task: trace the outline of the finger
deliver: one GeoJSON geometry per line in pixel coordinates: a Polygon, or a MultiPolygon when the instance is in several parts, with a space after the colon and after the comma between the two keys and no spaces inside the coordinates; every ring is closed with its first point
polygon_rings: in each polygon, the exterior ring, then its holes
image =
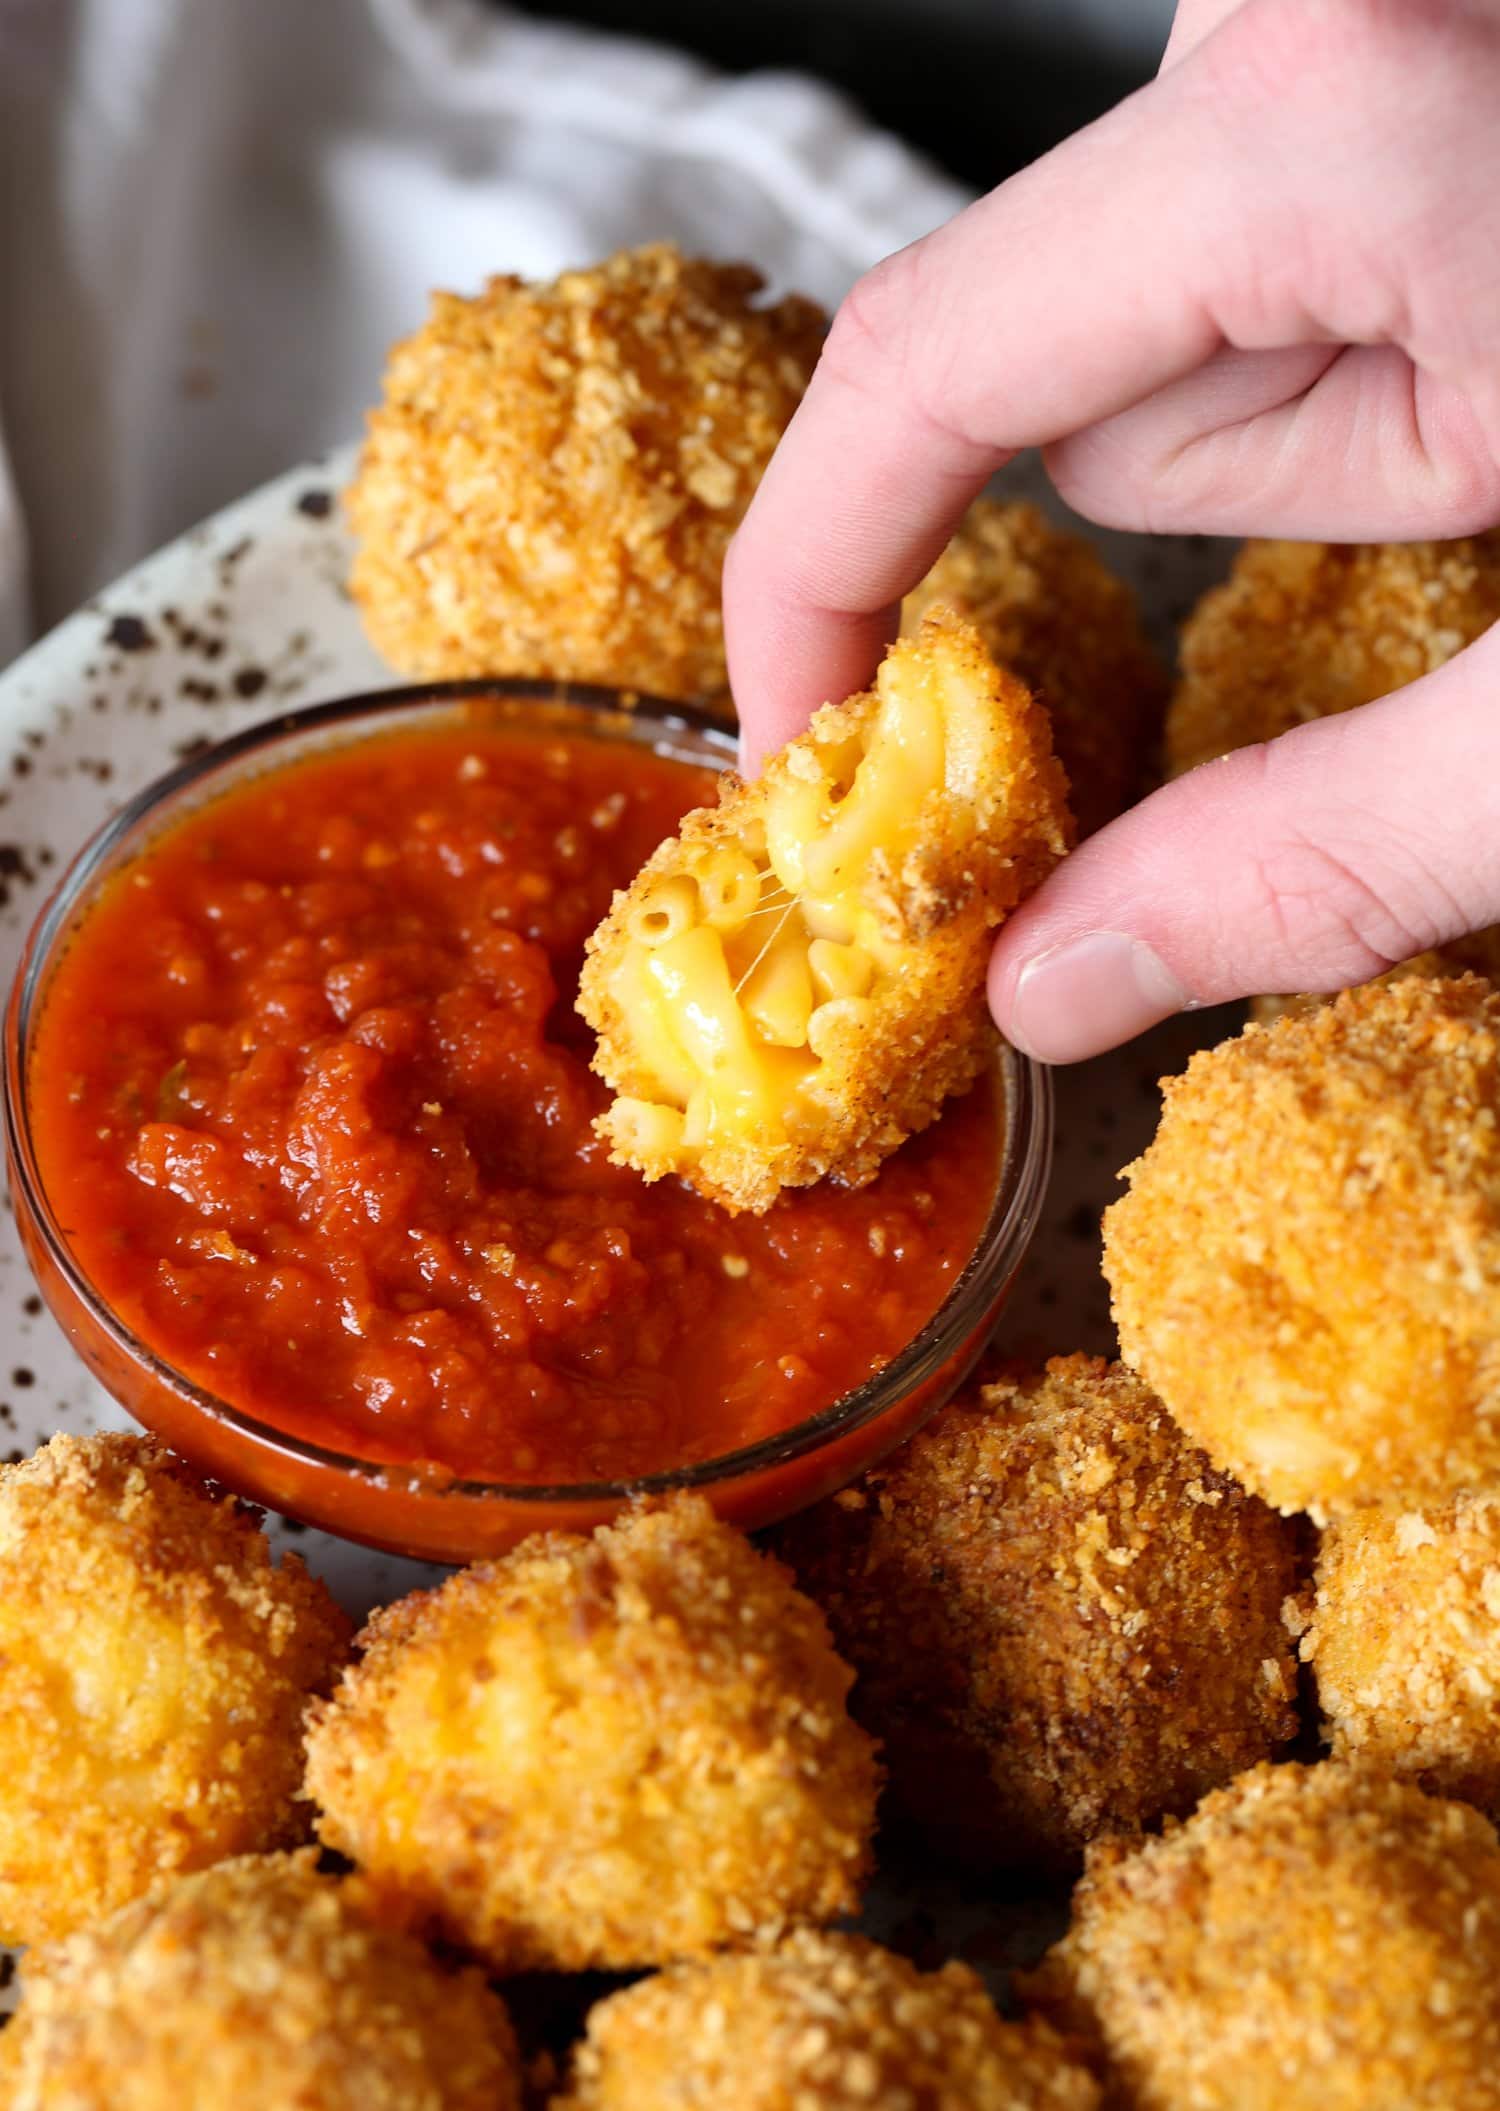
{"type": "Polygon", "coordinates": [[[1164,71],[1184,58],[1243,4],[1243,0],[1179,0],[1159,70],[1164,71]]]}
{"type": "Polygon", "coordinates": [[[1210,763],[1159,791],[1085,843],[1006,925],[992,959],[989,1001],[1002,1033],[1044,1061],[1071,1062],[1115,1045],[1178,1010],[1256,994],[1338,989],[1366,979],[1413,954],[1500,919],[1500,632],[1497,628],[1435,673],[1393,696],[1210,763]]]}
{"type": "Polygon", "coordinates": [[[1274,535],[1321,539],[1393,540],[1470,534],[1500,520],[1500,432],[1490,430],[1469,388],[1418,369],[1397,346],[1336,347],[1317,343],[1274,351],[1223,351],[1200,370],[1117,416],[1069,437],[1044,452],[1054,484],[1076,510],[1103,524],[1162,532],[1274,535]]]}
{"type": "MultiPolygon", "coordinates": [[[[1247,0],[1185,61],[1060,149],[861,282],[836,319],[820,365],[732,547],[724,584],[731,677],[749,744],[770,745],[798,728],[816,704],[867,675],[892,603],[917,580],[987,470],[1012,451],[1102,424],[1194,373],[1226,344],[1249,350],[1401,339],[1446,383],[1455,363],[1491,408],[1484,430],[1500,433],[1500,376],[1490,350],[1500,327],[1500,281],[1488,236],[1500,181],[1492,125],[1473,119],[1481,60],[1500,70],[1483,22],[1470,38],[1433,34],[1425,11],[1247,0]],[[1372,232],[1369,164],[1377,146],[1407,244],[1427,258],[1441,220],[1449,280],[1470,289],[1460,313],[1418,311],[1402,246],[1372,232]]],[[[1448,398],[1434,394],[1386,441],[1378,402],[1360,425],[1360,369],[1336,382],[1365,450],[1341,488],[1415,467],[1421,504],[1466,454],[1448,398]],[[1429,473],[1427,418],[1437,420],[1437,468],[1429,473]]]]}

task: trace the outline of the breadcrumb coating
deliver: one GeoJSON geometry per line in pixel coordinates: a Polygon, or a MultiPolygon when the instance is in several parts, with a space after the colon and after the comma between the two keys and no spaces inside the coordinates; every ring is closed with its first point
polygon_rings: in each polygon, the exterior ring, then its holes
{"type": "Polygon", "coordinates": [[[1238,553],[1229,581],[1204,595],[1181,630],[1181,676],[1166,719],[1166,758],[1173,776],[1232,750],[1276,737],[1294,726],[1375,701],[1443,665],[1500,617],[1500,531],[1449,542],[1355,545],[1251,540],[1238,553]]]}
{"type": "Polygon", "coordinates": [[[807,1591],[827,1611],[836,1644],[857,1670],[854,1711],[883,1742],[894,1800],[932,1842],[964,1863],[1068,1867],[1097,1834],[1148,1826],[1272,1751],[1297,1731],[1295,1649],[1282,1612],[1302,1573],[1299,1531],[1209,1465],[1146,1387],[1123,1367],[1080,1355],[1052,1359],[1043,1372],[1014,1371],[962,1394],[881,1467],[783,1527],[777,1544],[807,1591]]]}
{"type": "Polygon", "coordinates": [[[692,1956],[855,1909],[867,1870],[878,1774],[872,1743],[845,1710],[852,1674],[833,1652],[821,1614],[793,1588],[788,1572],[686,1495],[585,1538],[551,1534],[376,1614],[363,1635],[364,1656],[310,1723],[308,1779],[325,1841],[359,1862],[374,1897],[415,1925],[432,1927],[501,1970],[628,1968],[692,1956]]]}
{"type": "MultiPolygon", "coordinates": [[[[1371,980],[1380,984],[1415,978],[1456,978],[1466,973],[1480,974],[1493,982],[1500,981],[1500,925],[1453,940],[1447,946],[1417,955],[1371,980]]],[[[1299,993],[1280,996],[1260,996],[1250,999],[1249,1016],[1255,1023],[1270,1024],[1283,1015],[1303,1015],[1321,1008],[1331,1001],[1327,994],[1299,993]]]]}
{"type": "Polygon", "coordinates": [[[611,1996],[593,2008],[565,2090],[551,2111],[871,2111],[1097,2111],[1099,2088],[1046,2025],[1003,2021],[973,1971],[955,1962],[929,1974],[863,1938],[802,1931],[767,1951],[677,1966],[611,1996]]]}
{"type": "Polygon", "coordinates": [[[476,1971],[443,1971],[411,1937],[365,1923],[336,1879],[318,1875],[312,1850],[292,1855],[238,1859],[159,1887],[100,1926],[26,1960],[24,2004],[0,2042],[0,2084],[8,2111],[437,2111],[520,2111],[519,2061],[505,2008],[476,1971]]]}
{"type": "Polygon", "coordinates": [[[1478,977],[1368,985],[1307,1016],[1286,1018],[1194,1055],[1183,1077],[1165,1082],[1162,1120],[1149,1150],[1124,1172],[1130,1191],[1106,1213],[1104,1261],[1123,1353],[1219,1466],[1280,1507],[1322,1514],[1364,1503],[1410,1505],[1500,1478],[1500,997],[1478,977]]]}
{"type": "MultiPolygon", "coordinates": [[[[1500,531],[1457,541],[1359,546],[1249,541],[1237,556],[1230,579],[1202,598],[1181,632],[1182,675],[1167,716],[1167,766],[1173,775],[1241,747],[1268,740],[1295,726],[1372,702],[1438,668],[1500,619],[1500,531]]],[[[1500,969],[1500,930],[1490,929],[1397,966],[1390,975],[1457,975],[1469,969],[1494,977],[1500,969]]],[[[1323,996],[1296,994],[1252,999],[1251,1017],[1261,1023],[1325,1003],[1323,996]]]]}
{"type": "Polygon", "coordinates": [[[56,1437],[30,1460],[0,1470],[0,1660],[4,1665],[4,1706],[0,1710],[0,1935],[16,1944],[55,1940],[138,1896],[162,1875],[205,1866],[233,1854],[298,1843],[310,1834],[311,1810],[301,1798],[301,1716],[309,1695],[327,1690],[347,1650],[352,1624],[293,1554],[276,1566],[256,1512],[210,1486],[149,1438],[113,1433],[56,1437]]]}
{"type": "Polygon", "coordinates": [[[1500,1810],[1500,1493],[1463,1494],[1449,1502],[1403,1512],[1364,1510],[1333,1521],[1323,1535],[1317,1563],[1312,1621],[1302,1643],[1302,1657],[1313,1667],[1326,1736],[1336,1757],[1369,1758],[1435,1792],[1458,1796],[1494,1813],[1500,1810]]]}
{"type": "Polygon", "coordinates": [[[903,607],[903,626],[911,631],[934,603],[946,604],[975,625],[996,663],[1013,671],[1049,711],[1056,754],[1067,776],[1080,839],[1104,825],[1138,797],[1154,757],[1168,689],[1166,671],[1142,632],[1134,597],[1084,538],[1057,526],[1031,504],[980,499],[969,508],[952,542],[903,607]]]}
{"type": "Polygon", "coordinates": [[[1075,1894],[1072,1926],[1022,1991],[1084,2042],[1092,2037],[1108,2062],[1110,2111],[1497,2111],[1500,2095],[1500,1843],[1490,1822],[1463,1804],[1430,1798],[1373,1770],[1334,1763],[1260,1766],[1206,1799],[1194,1816],[1159,1839],[1100,1846],[1075,1894]]]}
{"type": "Polygon", "coordinates": [[[414,678],[514,675],[593,681],[728,706],[719,582],[726,548],[817,361],[826,320],[815,304],[795,296],[756,307],[763,279],[746,264],[686,259],[670,244],[652,244],[538,285],[499,275],[475,298],[436,293],[426,325],[393,349],[346,509],[360,544],[350,583],[372,641],[395,668],[414,678]]]}
{"type": "Polygon", "coordinates": [[[655,1179],[676,1172],[726,1209],[764,1211],[782,1190],[831,1176],[862,1186],[907,1136],[931,1123],[947,1097],[972,1083],[995,1046],[983,989],[991,932],[1057,862],[1072,840],[1064,777],[1051,751],[1047,716],[1019,682],[993,665],[974,626],[935,608],[914,638],[893,644],[871,691],[820,711],[750,785],[726,772],[717,809],[694,811],[653,855],[589,940],[577,1007],[598,1036],[594,1066],[618,1097],[599,1123],[616,1161],[655,1179]],[[679,973],[669,947],[642,935],[642,920],[669,889],[682,890],[688,942],[714,947],[725,1007],[734,1015],[704,1056],[659,1011],[665,979],[679,973]],[[754,1018],[755,977],[773,947],[804,980],[803,1017],[791,1031],[763,1035],[754,1018]],[[725,858],[739,862],[754,910],[718,930],[709,888],[725,858]],[[813,988],[820,944],[867,970],[851,996],[813,988]],[[800,833],[785,826],[787,811],[800,815],[800,833]]]}

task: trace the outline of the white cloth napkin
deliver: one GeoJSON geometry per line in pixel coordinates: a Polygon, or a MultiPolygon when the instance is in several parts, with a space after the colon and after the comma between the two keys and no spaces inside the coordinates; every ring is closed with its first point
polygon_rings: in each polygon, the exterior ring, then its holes
{"type": "Polygon", "coordinates": [[[0,0],[0,660],[154,546],[288,464],[351,437],[376,391],[385,346],[420,320],[431,287],[472,288],[495,269],[545,275],[627,243],[668,236],[695,251],[753,259],[778,288],[796,286],[832,304],[862,269],[955,211],[964,195],[820,85],[790,73],[729,79],[665,48],[548,25],[468,0],[0,0]]]}

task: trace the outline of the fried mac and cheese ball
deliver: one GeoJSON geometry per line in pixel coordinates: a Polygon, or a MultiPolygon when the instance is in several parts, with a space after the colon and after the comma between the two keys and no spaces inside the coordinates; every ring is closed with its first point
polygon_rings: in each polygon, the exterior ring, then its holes
{"type": "Polygon", "coordinates": [[[1148,1151],[1124,1172],[1130,1191],[1106,1213],[1104,1261],[1123,1353],[1219,1466],[1279,1507],[1325,1513],[1369,1502],[1410,1506],[1500,1478],[1500,997],[1484,981],[1470,977],[1368,985],[1307,1016],[1284,1018],[1194,1055],[1183,1077],[1166,1081],[1162,1122],[1148,1151]]]}
{"type": "Polygon", "coordinates": [[[426,325],[394,349],[346,507],[359,544],[350,584],[374,644],[396,669],[419,679],[504,674],[603,682],[681,699],[727,699],[719,582],[726,548],[818,359],[825,319],[814,303],[795,297],[756,307],[762,279],[750,266],[688,259],[658,243],[539,285],[497,276],[474,298],[437,293],[426,325]]]}
{"type": "Polygon", "coordinates": [[[586,2037],[575,2052],[570,2082],[552,2111],[663,2111],[669,2105],[696,2111],[964,2111],[1097,2111],[1099,2088],[1046,2025],[1003,2021],[973,1971],[955,1962],[929,1974],[861,1937],[803,1931],[766,1951],[674,1967],[601,2001],[590,2014],[586,2037]]]}
{"type": "Polygon", "coordinates": [[[1302,1655],[1314,1671],[1326,1736],[1336,1757],[1369,1758],[1431,1790],[1459,1797],[1500,1813],[1500,1493],[1463,1493],[1447,1503],[1396,1513],[1368,1508],[1335,1520],[1324,1533],[1316,1567],[1313,1619],[1302,1643],[1302,1655]]]}
{"type": "MultiPolygon", "coordinates": [[[[1180,634],[1182,675],[1167,716],[1167,763],[1174,775],[1238,748],[1271,739],[1294,726],[1376,701],[1441,666],[1500,618],[1500,537],[1500,531],[1455,541],[1359,546],[1251,540],[1238,554],[1229,581],[1205,594],[1180,634]]],[[[1392,974],[1500,974],[1500,929],[1491,928],[1401,965],[1392,974]]],[[[1252,999],[1252,1016],[1261,1021],[1326,1002],[1321,996],[1293,995],[1252,999]]]]}
{"type": "Polygon", "coordinates": [[[852,1674],[833,1651],[821,1613],[793,1587],[791,1577],[695,1497],[684,1496],[585,1538],[550,1534],[376,1615],[364,1634],[364,1655],[309,1730],[309,1780],[325,1841],[359,1862],[373,1894],[503,1970],[625,1968],[710,1952],[801,1921],[827,1921],[855,1907],[867,1868],[878,1774],[872,1743],[845,1711],[852,1674]]]}
{"type": "Polygon", "coordinates": [[[993,658],[1027,685],[1050,712],[1056,754],[1067,775],[1079,836],[1088,836],[1136,798],[1157,743],[1167,691],[1166,672],[1143,634],[1133,596],[1085,539],[1054,524],[1031,504],[980,499],[971,506],[946,551],[903,607],[903,622],[911,630],[933,604],[946,604],[976,626],[993,658]]]}
{"type": "Polygon", "coordinates": [[[205,1866],[232,1854],[297,1843],[308,1836],[312,1812],[301,1798],[301,1716],[309,1695],[327,1690],[348,1647],[350,1623],[295,1555],[276,1566],[255,1512],[206,1484],[148,1437],[58,1435],[30,1460],[0,1470],[0,1657],[5,1701],[0,1710],[0,1937],[21,1944],[58,1938],[141,1894],[161,1875],[205,1866]]]}
{"type": "Polygon", "coordinates": [[[317,1873],[314,1853],[235,1860],[160,1887],[104,1923],[26,1961],[24,2004],[0,2043],[0,2088],[9,2111],[309,2111],[520,2111],[519,2059],[505,2009],[477,1971],[442,1971],[413,1937],[367,1924],[337,1881],[317,1873]]]}
{"type": "Polygon", "coordinates": [[[1359,545],[1250,540],[1239,552],[1228,581],[1204,594],[1181,632],[1181,675],[1167,718],[1167,764],[1174,775],[1236,749],[1274,738],[1292,727],[1378,700],[1441,666],[1500,618],[1500,531],[1450,542],[1359,545]]]}
{"type": "Polygon", "coordinates": [[[1075,1895],[1072,1928],[1022,1990],[1085,2043],[1091,2037],[1104,2053],[1116,2111],[1496,2111],[1500,2097],[1500,1847],[1490,1822],[1461,1803],[1432,1799],[1375,1771],[1333,1763],[1262,1766],[1207,1798],[1193,1817],[1159,1839],[1101,1845],[1075,1895]]]}
{"type": "Polygon", "coordinates": [[[855,1711],[883,1743],[895,1801],[929,1839],[965,1861],[1063,1868],[1100,1832],[1133,1830],[1178,1812],[1295,1734],[1296,1658],[1282,1609],[1300,1581],[1300,1534],[1193,1450],[1151,1391],[1126,1370],[1079,1354],[971,1388],[862,1481],[783,1526],[778,1547],[828,1616],[836,1644],[856,1669],[855,1711]]]}
{"type": "Polygon", "coordinates": [[[725,778],[719,807],[693,812],[649,860],[589,941],[578,1008],[599,1036],[594,1065],[618,1096],[598,1122],[615,1158],[653,1179],[676,1173],[728,1209],[765,1210],[782,1190],[833,1174],[855,1187],[979,1073],[993,1044],[983,986],[991,932],[1065,852],[1070,838],[1065,781],[1051,751],[1046,714],[1017,680],[995,668],[974,628],[946,611],[930,611],[916,636],[891,646],[872,691],[820,712],[752,784],[725,778]]]}

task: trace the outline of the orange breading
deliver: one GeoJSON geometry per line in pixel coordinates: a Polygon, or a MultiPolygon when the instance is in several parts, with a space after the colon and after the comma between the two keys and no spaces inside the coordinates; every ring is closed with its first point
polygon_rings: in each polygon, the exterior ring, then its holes
{"type": "MultiPolygon", "coordinates": [[[[1372,981],[1382,984],[1405,979],[1442,977],[1451,980],[1471,971],[1494,981],[1500,980],[1500,925],[1451,941],[1443,948],[1427,951],[1395,966],[1372,981]]],[[[1250,999],[1249,1015],[1254,1022],[1266,1025],[1287,1014],[1305,1014],[1323,1007],[1331,1000],[1326,994],[1292,994],[1280,996],[1261,996],[1250,999]]]]}
{"type": "Polygon", "coordinates": [[[719,579],[728,542],[805,387],[820,350],[825,316],[798,296],[755,307],[763,280],[749,265],[685,259],[670,244],[653,244],[539,285],[497,276],[474,298],[436,293],[428,323],[394,349],[346,507],[360,545],[350,582],[373,642],[396,669],[419,679],[500,674],[594,681],[727,705],[719,579]]]}
{"type": "Polygon", "coordinates": [[[22,2009],[0,2041],[0,2081],[8,2111],[417,2111],[520,2111],[519,2061],[505,2008],[476,1971],[443,1971],[410,1936],[368,1925],[354,1910],[348,1887],[317,1873],[315,1853],[234,1860],[158,1888],[97,1927],[26,1959],[22,2009]]]}
{"type": "MultiPolygon", "coordinates": [[[[1459,541],[1360,546],[1251,541],[1241,549],[1228,582],[1204,595],[1181,632],[1182,674],[1167,718],[1167,762],[1173,775],[1233,750],[1272,738],[1296,725],[1373,702],[1442,665],[1500,618],[1500,536],[1500,531],[1459,541]]],[[[1492,976],[1500,969],[1500,931],[1488,930],[1400,965],[1391,974],[1456,975],[1469,969],[1492,976]]],[[[1313,994],[1253,998],[1250,1016],[1262,1023],[1327,1001],[1313,994]]]]}
{"type": "Polygon", "coordinates": [[[750,785],[727,775],[717,809],[697,811],[655,852],[589,941],[577,1006],[599,1037],[594,1065],[618,1097],[599,1123],[615,1158],[653,1179],[676,1172],[727,1209],[764,1211],[782,1190],[833,1175],[851,1187],[867,1183],[884,1159],[980,1072],[994,1045],[983,989],[991,932],[1052,867],[1071,841],[1064,778],[1051,750],[1046,715],[1017,680],[995,668],[974,628],[945,610],[930,611],[915,638],[893,644],[870,692],[819,712],[750,785]],[[802,982],[801,1017],[764,1027],[755,1013],[761,980],[779,968],[802,982]],[[711,887],[727,861],[745,874],[745,895],[725,909],[711,887]],[[847,994],[819,980],[824,958],[860,969],[847,994]],[[683,924],[663,941],[645,928],[659,901],[683,924]],[[683,965],[676,950],[683,943],[713,956],[683,965]],[[673,1000],[684,1006],[687,1026],[667,1011],[673,1000]]]}
{"type": "Polygon", "coordinates": [[[275,1566],[256,1513],[202,1481],[148,1437],[104,1433],[84,1438],[60,1435],[28,1461],[0,1470],[0,1659],[5,1666],[0,1726],[0,1934],[21,1943],[55,1940],[138,1896],[163,1874],[203,1867],[232,1854],[298,1843],[309,1834],[311,1811],[301,1797],[301,1713],[310,1694],[328,1689],[347,1650],[352,1625],[295,1555],[275,1566]]]}
{"type": "Polygon", "coordinates": [[[1500,618],[1500,531],[1450,542],[1356,546],[1250,540],[1238,554],[1229,581],[1203,595],[1181,632],[1181,675],[1167,718],[1166,759],[1173,775],[1238,748],[1270,739],[1295,726],[1377,700],[1439,667],[1500,618]]]}
{"type": "Polygon", "coordinates": [[[569,2083],[551,2111],[664,2111],[671,2105],[710,2111],[1097,2111],[1099,2088],[1046,2025],[1003,2021],[973,1971],[957,1962],[930,1973],[860,1937],[802,1931],[774,1949],[672,1968],[597,2003],[573,2060],[569,2083]]]}
{"type": "Polygon", "coordinates": [[[1500,1843],[1490,1822],[1460,1803],[1432,1799],[1373,1770],[1330,1764],[1260,1766],[1206,1799],[1194,1816],[1159,1839],[1101,1845],[1075,1894],[1072,1928],[1021,1990],[1083,2043],[1092,2038],[1107,2062],[1111,2111],[1497,2111],[1500,2100],[1500,1843]]]}
{"type": "Polygon", "coordinates": [[[416,1924],[432,1926],[501,1970],[623,1968],[707,1953],[801,1921],[825,1921],[855,1908],[867,1869],[878,1774],[872,1744],[845,1711],[852,1674],[833,1652],[821,1614],[792,1587],[791,1576],[693,1497],[684,1496],[585,1538],[550,1534],[375,1615],[363,1638],[364,1656],[310,1723],[308,1779],[325,1841],[359,1862],[372,1895],[416,1924]]]}
{"type": "Polygon", "coordinates": [[[966,1863],[1069,1866],[1098,1833],[1134,1829],[1191,1805],[1296,1732],[1296,1657],[1282,1609],[1301,1578],[1300,1534],[1194,1451],[1150,1391],[1122,1367],[1074,1355],[970,1389],[864,1480],[783,1526],[777,1546],[829,1618],[836,1644],[856,1669],[855,1713],[883,1742],[894,1800],[930,1840],[966,1863]]]}
{"type": "Polygon", "coordinates": [[[1312,1618],[1301,1653],[1314,1671],[1326,1735],[1336,1757],[1369,1758],[1424,1786],[1500,1813],[1500,1493],[1462,1494],[1451,1501],[1401,1513],[1369,1509],[1335,1520],[1324,1533],[1317,1563],[1312,1618]]]}
{"type": "Polygon", "coordinates": [[[1050,712],[1055,750],[1066,773],[1080,838],[1089,835],[1128,806],[1140,792],[1153,759],[1168,688],[1166,671],[1143,634],[1133,596],[1084,538],[1057,526],[1031,504],[980,499],[969,508],[952,542],[903,607],[903,625],[910,631],[933,603],[947,604],[976,626],[993,658],[1027,685],[1050,712]]]}
{"type": "Polygon", "coordinates": [[[1195,1055],[1182,1078],[1166,1081],[1163,1118],[1151,1147],[1124,1173],[1130,1191],[1105,1214],[1105,1262],[1123,1353],[1217,1464],[1281,1507],[1322,1513],[1370,1502],[1410,1505],[1495,1479],[1500,1467],[1500,997],[1479,977],[1368,985],[1309,1015],[1287,1017],[1195,1055]]]}

